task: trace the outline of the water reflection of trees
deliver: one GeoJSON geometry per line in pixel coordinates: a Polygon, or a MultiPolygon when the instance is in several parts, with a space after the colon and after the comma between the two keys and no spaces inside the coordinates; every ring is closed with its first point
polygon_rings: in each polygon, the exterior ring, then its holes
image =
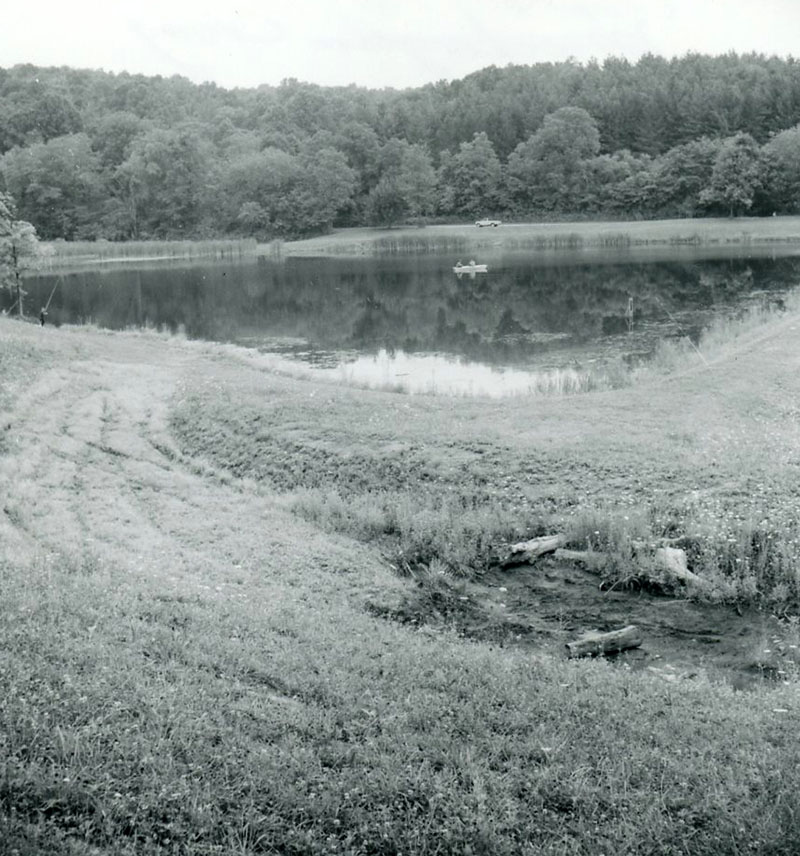
{"type": "MultiPolygon", "coordinates": [[[[271,337],[297,337],[324,349],[396,349],[458,353],[488,362],[512,362],[627,331],[631,315],[635,326],[648,329],[677,320],[688,329],[699,324],[715,308],[735,306],[754,293],[786,289],[797,282],[800,260],[793,258],[635,264],[584,264],[536,267],[528,261],[492,264],[490,275],[458,280],[451,272],[450,261],[428,257],[408,260],[294,260],[282,265],[269,263],[203,266],[64,275],[50,310],[55,321],[91,320],[110,329],[149,324],[176,329],[180,324],[191,337],[224,340],[271,337]]],[[[52,277],[40,277],[29,282],[29,291],[48,295],[52,287],[52,277]]]]}

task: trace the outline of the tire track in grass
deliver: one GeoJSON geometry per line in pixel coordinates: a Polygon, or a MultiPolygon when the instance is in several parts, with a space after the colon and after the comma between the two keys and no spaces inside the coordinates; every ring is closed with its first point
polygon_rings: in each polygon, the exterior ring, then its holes
{"type": "MultiPolygon", "coordinates": [[[[203,467],[183,458],[174,445],[167,422],[170,402],[185,375],[212,370],[215,357],[185,343],[160,341],[154,349],[144,336],[82,336],[81,359],[68,359],[38,378],[15,402],[11,416],[17,439],[0,466],[13,476],[10,499],[28,510],[19,550],[86,555],[135,573],[144,573],[160,584],[202,592],[213,592],[236,576],[295,601],[299,596],[292,586],[330,595],[342,588],[340,579],[323,572],[309,583],[309,567],[332,568],[346,564],[354,548],[351,541],[325,535],[285,511],[276,501],[239,483],[229,484],[203,474],[203,467]]],[[[368,577],[388,572],[359,548],[368,577]]],[[[65,336],[64,351],[74,356],[74,348],[65,336]]],[[[359,588],[353,580],[351,594],[359,588]]]]}

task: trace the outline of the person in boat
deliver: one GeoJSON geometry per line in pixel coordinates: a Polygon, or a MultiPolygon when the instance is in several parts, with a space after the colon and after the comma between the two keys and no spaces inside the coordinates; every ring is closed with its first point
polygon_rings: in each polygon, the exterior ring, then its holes
{"type": "Polygon", "coordinates": [[[473,259],[471,259],[469,263],[470,266],[475,266],[476,264],[475,260],[473,259]]]}
{"type": "Polygon", "coordinates": [[[456,267],[461,267],[463,266],[461,260],[459,259],[456,263],[456,267]]]}

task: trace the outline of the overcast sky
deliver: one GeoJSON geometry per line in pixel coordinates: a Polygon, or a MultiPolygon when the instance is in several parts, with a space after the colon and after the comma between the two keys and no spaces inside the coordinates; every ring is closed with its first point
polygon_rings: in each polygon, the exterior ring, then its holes
{"type": "Polygon", "coordinates": [[[224,87],[274,85],[289,77],[320,84],[405,88],[443,79],[454,80],[488,65],[529,64],[545,61],[604,59],[614,54],[634,61],[647,52],[672,57],[691,51],[715,54],[753,51],[785,57],[800,54],[800,0],[466,0],[227,0],[122,0],[12,0],[0,23],[0,67],[26,62],[169,76],[177,73],[196,82],[213,81],[224,87]]]}

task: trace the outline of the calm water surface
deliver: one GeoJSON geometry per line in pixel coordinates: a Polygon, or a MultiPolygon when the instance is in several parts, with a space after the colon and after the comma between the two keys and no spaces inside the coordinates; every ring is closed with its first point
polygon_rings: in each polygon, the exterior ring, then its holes
{"type": "MultiPolygon", "coordinates": [[[[783,247],[780,252],[717,248],[485,254],[477,261],[489,264],[488,274],[455,275],[452,256],[265,260],[217,263],[165,263],[52,274],[27,279],[26,310],[35,315],[51,296],[48,324],[92,322],[106,328],[156,327],[183,331],[191,338],[237,343],[279,355],[285,364],[309,372],[329,373],[350,383],[418,391],[494,394],[527,391],[534,376],[601,366],[610,359],[644,360],[662,337],[697,336],[715,315],[737,312],[755,301],[774,302],[800,282],[800,250],[783,247]]],[[[9,308],[12,299],[2,293],[0,308],[9,308]]]]}

